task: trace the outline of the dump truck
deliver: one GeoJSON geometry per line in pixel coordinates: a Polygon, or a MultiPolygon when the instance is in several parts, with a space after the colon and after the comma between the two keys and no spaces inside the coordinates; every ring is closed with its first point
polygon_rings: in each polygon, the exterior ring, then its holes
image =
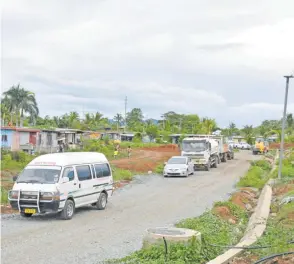
{"type": "Polygon", "coordinates": [[[252,154],[254,155],[267,153],[269,150],[269,145],[268,141],[267,141],[263,138],[257,138],[254,147],[253,145],[252,154]]]}
{"type": "Polygon", "coordinates": [[[222,162],[226,162],[228,160],[234,159],[234,153],[233,148],[229,145],[228,138],[221,135],[209,135],[209,137],[215,139],[219,144],[219,155],[220,159],[222,162]]]}
{"type": "Polygon", "coordinates": [[[199,168],[205,168],[206,171],[209,171],[211,167],[217,168],[217,166],[220,162],[219,151],[219,143],[215,139],[208,137],[202,136],[204,137],[200,137],[194,136],[196,137],[187,137],[182,140],[181,155],[184,156],[189,156],[193,165],[195,170],[199,168]]]}

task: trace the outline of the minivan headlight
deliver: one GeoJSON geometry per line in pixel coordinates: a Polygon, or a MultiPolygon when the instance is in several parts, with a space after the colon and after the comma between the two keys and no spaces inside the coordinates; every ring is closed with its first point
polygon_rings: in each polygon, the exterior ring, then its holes
{"type": "Polygon", "coordinates": [[[40,194],[40,198],[43,200],[60,200],[60,193],[58,192],[41,192],[40,194]]]}
{"type": "Polygon", "coordinates": [[[12,191],[9,191],[8,197],[10,198],[8,199],[18,199],[19,191],[14,190],[10,190],[12,191]]]}

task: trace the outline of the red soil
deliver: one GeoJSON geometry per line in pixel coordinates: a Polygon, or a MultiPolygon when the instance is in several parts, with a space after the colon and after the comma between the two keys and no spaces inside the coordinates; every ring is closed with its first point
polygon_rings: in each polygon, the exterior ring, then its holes
{"type": "Polygon", "coordinates": [[[154,171],[154,170],[158,164],[163,163],[169,159],[170,157],[180,155],[180,151],[176,145],[169,144],[171,145],[166,145],[157,147],[145,148],[137,149],[132,152],[132,156],[129,158],[125,158],[111,161],[111,164],[119,168],[131,170],[131,171],[142,172],[154,171]]]}

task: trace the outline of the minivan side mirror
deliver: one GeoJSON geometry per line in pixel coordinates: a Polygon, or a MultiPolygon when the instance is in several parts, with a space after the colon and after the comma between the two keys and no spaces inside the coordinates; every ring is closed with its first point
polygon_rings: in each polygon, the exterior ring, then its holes
{"type": "Polygon", "coordinates": [[[63,177],[62,179],[62,183],[66,183],[69,182],[69,178],[67,177],[63,177]]]}
{"type": "Polygon", "coordinates": [[[18,176],[16,175],[17,176],[13,176],[13,181],[15,182],[17,180],[18,176]]]}

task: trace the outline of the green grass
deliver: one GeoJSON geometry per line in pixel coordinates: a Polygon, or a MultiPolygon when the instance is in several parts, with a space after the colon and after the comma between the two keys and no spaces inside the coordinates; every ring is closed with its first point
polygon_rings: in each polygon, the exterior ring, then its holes
{"type": "Polygon", "coordinates": [[[8,191],[3,187],[1,187],[1,204],[8,204],[8,191]]]}
{"type": "Polygon", "coordinates": [[[289,220],[289,213],[294,213],[294,204],[293,202],[280,207],[275,203],[271,205],[277,209],[277,216],[268,220],[267,226],[265,231],[262,237],[258,239],[258,240],[253,246],[259,246],[270,245],[273,247],[264,249],[252,250],[247,251],[244,255],[249,255],[253,254],[261,258],[265,256],[294,250],[294,244],[289,244],[286,242],[294,240],[294,231],[293,218],[289,220]]]}
{"type": "Polygon", "coordinates": [[[135,173],[129,170],[128,170],[117,168],[113,166],[112,165],[113,173],[113,177],[114,181],[127,180],[132,180],[133,176],[135,173]]]}
{"type": "Polygon", "coordinates": [[[155,171],[157,174],[163,174],[164,166],[166,166],[162,163],[161,163],[156,166],[155,171]]]}
{"type": "Polygon", "coordinates": [[[237,185],[239,187],[252,187],[260,189],[263,187],[268,180],[269,178],[269,174],[259,166],[252,166],[245,175],[240,180],[237,185]]]}
{"type": "Polygon", "coordinates": [[[225,250],[221,248],[213,246],[210,244],[227,245],[233,245],[237,243],[242,236],[248,221],[248,217],[245,211],[240,207],[229,202],[219,202],[214,204],[217,206],[227,206],[233,215],[238,219],[238,223],[236,225],[232,225],[227,221],[222,219],[217,215],[211,211],[208,211],[196,218],[191,218],[183,220],[176,225],[178,227],[192,229],[201,232],[202,239],[201,244],[201,247],[197,239],[193,239],[185,245],[181,243],[168,243],[168,250],[167,261],[165,261],[165,251],[164,244],[160,245],[153,245],[139,250],[124,258],[115,260],[109,260],[108,263],[141,263],[145,264],[150,263],[158,264],[169,263],[205,263],[209,260],[214,258],[225,250]]]}

